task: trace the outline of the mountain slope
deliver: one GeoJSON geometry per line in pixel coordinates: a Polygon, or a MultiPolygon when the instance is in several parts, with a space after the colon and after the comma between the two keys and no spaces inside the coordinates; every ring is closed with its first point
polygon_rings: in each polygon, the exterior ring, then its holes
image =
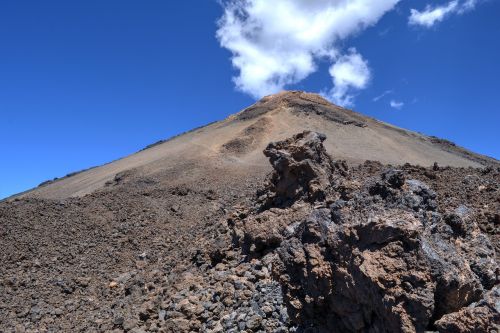
{"type": "Polygon", "coordinates": [[[227,119],[180,136],[120,160],[45,185],[0,203],[0,332],[94,332],[133,333],[156,332],[333,332],[364,332],[387,327],[386,332],[454,331],[459,332],[498,330],[500,298],[498,260],[500,249],[500,169],[494,160],[468,152],[449,143],[399,129],[327,103],[316,95],[293,92],[271,96],[227,119]],[[374,161],[362,162],[367,158],[389,163],[418,163],[428,167],[407,164],[396,168],[374,161]],[[473,166],[492,165],[486,168],[455,168],[442,165],[473,166]],[[314,129],[326,133],[302,132],[303,128],[314,129]]]}
{"type": "Polygon", "coordinates": [[[493,159],[470,152],[454,145],[448,141],[426,136],[399,128],[333,105],[318,95],[301,92],[284,92],[266,97],[252,106],[226,119],[187,133],[114,162],[95,168],[52,182],[23,194],[23,196],[46,198],[62,198],[86,195],[104,187],[106,183],[113,182],[116,175],[125,172],[139,174],[146,177],[152,177],[167,184],[205,178],[216,172],[238,176],[248,176],[269,172],[270,168],[261,152],[268,142],[281,140],[303,130],[312,130],[326,134],[329,139],[325,144],[327,151],[336,158],[346,160],[351,164],[358,164],[368,160],[374,160],[386,164],[401,164],[408,163],[425,166],[429,166],[436,162],[442,166],[469,167],[479,167],[498,163],[493,159]]]}

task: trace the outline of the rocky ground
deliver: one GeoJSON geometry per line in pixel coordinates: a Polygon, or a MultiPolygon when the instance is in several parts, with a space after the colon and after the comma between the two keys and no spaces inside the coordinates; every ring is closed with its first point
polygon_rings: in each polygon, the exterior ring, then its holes
{"type": "Polygon", "coordinates": [[[273,263],[273,277],[281,284],[291,320],[302,329],[317,332],[422,332],[428,330],[443,332],[486,332],[499,329],[500,317],[499,267],[495,248],[498,244],[498,214],[492,214],[499,209],[498,194],[488,195],[498,190],[498,172],[483,170],[484,176],[468,175],[462,179],[461,194],[441,197],[429,185],[413,176],[420,171],[431,180],[437,180],[441,173],[437,164],[432,171],[411,167],[395,168],[368,163],[353,172],[342,162],[332,160],[321,146],[326,137],[312,132],[305,132],[285,141],[271,144],[265,151],[275,170],[256,205],[241,217],[231,221],[235,241],[249,258],[266,258],[273,263]],[[472,188],[476,191],[488,192],[480,198],[471,195],[472,188]],[[485,175],[494,173],[490,182],[485,175]],[[361,178],[359,171],[366,172],[361,178]]]}
{"type": "Polygon", "coordinates": [[[61,200],[17,199],[0,205],[0,332],[367,332],[497,332],[500,328],[500,297],[498,255],[500,248],[500,170],[444,167],[390,166],[371,161],[354,167],[333,159],[323,149],[324,136],[311,132],[304,132],[284,141],[270,144],[264,152],[275,170],[265,181],[263,175],[254,179],[226,179],[223,187],[216,177],[167,188],[153,177],[145,178],[133,173],[120,173],[103,189],[84,197],[61,200]]]}

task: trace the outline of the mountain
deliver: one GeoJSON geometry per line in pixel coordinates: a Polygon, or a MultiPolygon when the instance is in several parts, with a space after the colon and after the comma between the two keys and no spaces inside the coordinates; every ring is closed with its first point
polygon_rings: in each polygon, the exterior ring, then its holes
{"type": "Polygon", "coordinates": [[[152,145],[126,158],[59,179],[0,202],[0,332],[110,332],[114,333],[241,332],[491,332],[499,330],[500,170],[498,161],[463,149],[447,141],[407,131],[333,105],[317,95],[298,92],[284,92],[264,99],[227,119],[152,145]]]}
{"type": "Polygon", "coordinates": [[[336,158],[346,160],[350,164],[358,164],[368,160],[397,165],[407,163],[431,167],[436,162],[442,166],[469,167],[478,167],[498,164],[496,160],[476,154],[459,147],[448,141],[402,129],[349,110],[333,105],[318,95],[293,90],[266,97],[248,108],[223,120],[181,135],[114,162],[60,179],[46,184],[23,195],[36,197],[57,199],[88,194],[103,187],[121,173],[136,173],[146,177],[154,177],[167,184],[210,177],[218,173],[240,176],[264,174],[271,171],[270,167],[261,152],[269,142],[284,139],[304,130],[312,130],[323,133],[330,139],[325,144],[328,153],[336,158]]]}

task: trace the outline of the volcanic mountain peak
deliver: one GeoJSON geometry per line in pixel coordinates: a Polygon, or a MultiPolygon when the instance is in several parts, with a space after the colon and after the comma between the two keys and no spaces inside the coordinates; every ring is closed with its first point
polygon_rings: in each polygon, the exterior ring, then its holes
{"type": "Polygon", "coordinates": [[[279,105],[277,104],[286,105],[295,105],[307,101],[312,103],[324,105],[329,106],[335,106],[319,94],[302,91],[281,91],[281,92],[263,97],[263,98],[256,103],[258,105],[264,105],[262,104],[271,105],[279,105]]]}
{"type": "Polygon", "coordinates": [[[291,110],[296,113],[300,113],[321,115],[329,120],[343,124],[353,124],[360,127],[366,126],[366,117],[352,111],[333,104],[318,94],[299,91],[282,91],[282,92],[264,97],[256,103],[235,115],[235,119],[244,120],[253,119],[272,111],[287,110],[291,110]]]}
{"type": "Polygon", "coordinates": [[[325,144],[326,151],[336,158],[345,160],[350,164],[360,164],[367,160],[396,165],[408,163],[425,166],[432,166],[435,162],[442,166],[469,167],[482,167],[490,165],[498,165],[498,161],[466,150],[447,141],[402,129],[332,104],[319,95],[300,91],[286,91],[265,97],[251,106],[225,119],[149,146],[141,151],[111,163],[53,181],[45,182],[42,186],[21,195],[58,199],[88,194],[124,179],[124,175],[138,175],[151,178],[168,185],[179,182],[194,181],[219,175],[231,176],[246,179],[269,172],[269,166],[261,152],[269,142],[282,140],[304,130],[309,130],[324,133],[329,139],[325,144]]]}

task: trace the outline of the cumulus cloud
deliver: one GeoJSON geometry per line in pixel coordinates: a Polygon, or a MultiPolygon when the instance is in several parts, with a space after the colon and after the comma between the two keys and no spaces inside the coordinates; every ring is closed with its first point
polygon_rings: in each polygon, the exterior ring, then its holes
{"type": "Polygon", "coordinates": [[[368,85],[371,75],[371,73],[366,60],[354,49],[350,49],[348,54],[339,57],[335,63],[330,67],[329,72],[333,79],[334,86],[328,95],[333,102],[339,105],[348,106],[353,105],[354,96],[348,92],[363,89],[368,85]]]}
{"type": "Polygon", "coordinates": [[[366,28],[375,24],[385,13],[393,8],[400,0],[244,0],[222,0],[224,13],[219,22],[217,37],[221,45],[232,53],[232,63],[239,73],[233,79],[237,88],[257,98],[282,90],[285,86],[299,82],[318,69],[318,60],[327,60],[333,63],[330,70],[335,85],[330,95],[341,101],[352,103],[351,88],[360,89],[366,86],[370,76],[366,61],[356,52],[351,51],[343,55],[339,42],[366,28]]]}
{"type": "Polygon", "coordinates": [[[437,23],[442,21],[449,16],[453,14],[462,14],[470,10],[474,9],[478,1],[479,0],[465,0],[461,1],[457,0],[453,0],[444,5],[436,6],[427,5],[425,9],[421,11],[415,9],[411,9],[411,14],[409,18],[409,24],[412,25],[427,27],[428,28],[433,26],[437,23]]]}
{"type": "Polygon", "coordinates": [[[394,100],[391,100],[390,102],[390,106],[395,109],[398,109],[399,110],[403,108],[405,104],[406,103],[394,100]]]}

